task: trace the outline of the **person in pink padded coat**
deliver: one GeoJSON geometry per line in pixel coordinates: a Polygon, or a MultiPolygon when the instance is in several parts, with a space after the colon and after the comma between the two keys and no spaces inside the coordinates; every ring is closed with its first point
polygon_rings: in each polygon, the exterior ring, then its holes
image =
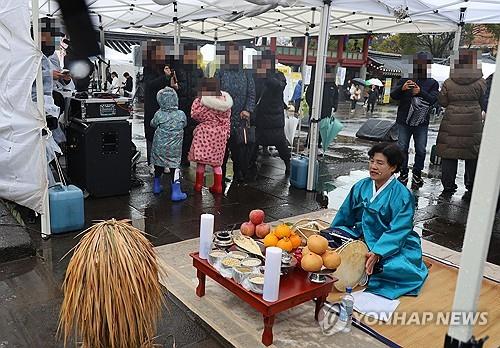
{"type": "Polygon", "coordinates": [[[199,96],[195,100],[191,109],[191,117],[199,123],[196,127],[193,134],[193,140],[188,157],[190,161],[197,162],[196,181],[194,188],[195,192],[201,192],[204,181],[205,166],[209,165],[213,167],[214,177],[214,183],[210,190],[213,194],[218,194],[222,193],[222,165],[226,148],[226,144],[230,133],[230,124],[231,108],[233,104],[233,100],[229,94],[220,90],[220,85],[218,80],[213,78],[204,78],[201,83],[199,96]]]}

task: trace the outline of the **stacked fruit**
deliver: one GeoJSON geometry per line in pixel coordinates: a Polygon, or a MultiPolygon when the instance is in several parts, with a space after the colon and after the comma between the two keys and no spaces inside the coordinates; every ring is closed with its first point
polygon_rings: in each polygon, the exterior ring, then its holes
{"type": "Polygon", "coordinates": [[[301,237],[294,233],[289,225],[282,223],[275,227],[272,232],[265,237],[263,241],[266,247],[275,246],[280,248],[285,251],[290,252],[300,246],[302,242],[301,237]]]}
{"type": "Polygon", "coordinates": [[[268,223],[264,223],[265,215],[264,211],[259,209],[257,210],[252,210],[249,215],[249,221],[245,222],[241,225],[240,230],[243,235],[251,237],[255,235],[258,238],[264,238],[270,233],[271,227],[268,223]]]}
{"type": "Polygon", "coordinates": [[[327,269],[334,270],[341,264],[341,260],[340,256],[336,251],[328,250],[328,240],[320,235],[313,235],[308,238],[307,246],[302,249],[301,267],[306,271],[311,272],[319,272],[323,267],[327,269]]]}

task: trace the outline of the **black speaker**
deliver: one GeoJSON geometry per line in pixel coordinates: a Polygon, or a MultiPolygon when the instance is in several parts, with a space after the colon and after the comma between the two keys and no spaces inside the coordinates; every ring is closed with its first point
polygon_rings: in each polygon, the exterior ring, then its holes
{"type": "Polygon", "coordinates": [[[72,122],[67,129],[67,162],[68,174],[72,182],[82,188],[86,189],[92,196],[99,197],[129,194],[131,179],[131,125],[126,121],[111,121],[88,123],[72,122]]]}
{"type": "Polygon", "coordinates": [[[398,140],[398,136],[399,134],[397,125],[394,120],[380,119],[368,119],[360,128],[356,133],[356,137],[363,139],[374,141],[378,141],[393,142],[398,140]]]}

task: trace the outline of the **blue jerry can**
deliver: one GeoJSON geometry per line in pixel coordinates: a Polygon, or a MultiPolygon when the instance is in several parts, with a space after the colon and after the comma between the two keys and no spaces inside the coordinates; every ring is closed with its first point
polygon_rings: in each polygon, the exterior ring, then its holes
{"type": "Polygon", "coordinates": [[[65,186],[61,184],[57,184],[56,186],[49,188],[49,203],[50,211],[51,233],[56,234],[79,230],[84,227],[84,200],[82,190],[73,185],[65,186]]]}
{"type": "MultiPolygon", "coordinates": [[[[309,163],[309,157],[300,155],[302,156],[296,157],[291,158],[291,165],[290,184],[294,187],[300,189],[305,189],[307,186],[308,167],[309,163]]],[[[316,159],[315,183],[315,188],[317,183],[318,177],[318,173],[319,163],[316,159]]]]}

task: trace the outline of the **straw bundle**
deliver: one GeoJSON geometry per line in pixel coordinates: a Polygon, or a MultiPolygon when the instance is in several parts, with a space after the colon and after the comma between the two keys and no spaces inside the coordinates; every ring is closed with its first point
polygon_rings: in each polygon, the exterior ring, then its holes
{"type": "Polygon", "coordinates": [[[140,230],[133,227],[127,220],[117,221],[113,219],[98,223],[84,232],[86,233],[74,249],[74,254],[69,263],[63,285],[64,298],[60,314],[58,333],[63,336],[65,346],[74,331],[77,339],[81,339],[83,348],[111,348],[152,347],[158,319],[164,304],[164,298],[159,279],[163,274],[163,269],[156,257],[152,245],[140,230]]]}

